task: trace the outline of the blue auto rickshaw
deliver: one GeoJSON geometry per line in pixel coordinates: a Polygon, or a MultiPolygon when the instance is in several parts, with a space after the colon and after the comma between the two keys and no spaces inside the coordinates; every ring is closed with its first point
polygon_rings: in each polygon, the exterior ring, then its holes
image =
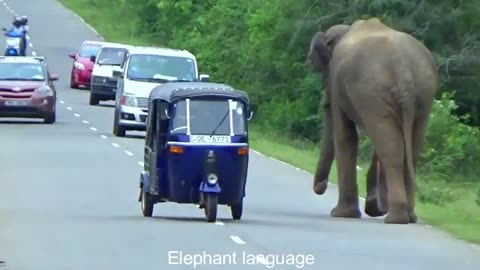
{"type": "Polygon", "coordinates": [[[253,116],[254,107],[249,102],[248,94],[224,84],[201,82],[170,82],[155,87],[150,94],[149,99],[145,145],[144,168],[140,177],[140,194],[139,198],[144,216],[151,217],[155,203],[174,202],[182,204],[194,204],[205,211],[206,220],[211,223],[217,220],[217,205],[228,205],[231,209],[232,219],[237,220],[241,219],[247,178],[249,155],[248,122],[253,116]]]}

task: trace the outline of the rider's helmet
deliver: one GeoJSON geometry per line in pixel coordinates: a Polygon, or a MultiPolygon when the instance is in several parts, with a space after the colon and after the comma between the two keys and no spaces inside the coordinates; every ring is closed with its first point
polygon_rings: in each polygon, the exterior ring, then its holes
{"type": "Polygon", "coordinates": [[[21,27],[22,25],[22,21],[21,17],[17,16],[15,16],[12,23],[15,27],[21,27]]]}
{"type": "Polygon", "coordinates": [[[24,26],[28,24],[28,17],[26,15],[22,15],[24,16],[21,16],[22,25],[24,25],[24,26]]]}

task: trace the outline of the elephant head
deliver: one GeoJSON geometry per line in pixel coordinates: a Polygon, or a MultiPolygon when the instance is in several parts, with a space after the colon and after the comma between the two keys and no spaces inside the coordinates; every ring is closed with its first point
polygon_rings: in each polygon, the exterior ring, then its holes
{"type": "Polygon", "coordinates": [[[340,40],[349,30],[351,26],[347,25],[340,24],[330,27],[325,33],[321,32],[317,32],[313,37],[310,44],[310,48],[308,54],[308,58],[316,71],[327,75],[329,68],[330,60],[335,46],[340,40]]]}
{"type": "MultiPolygon", "coordinates": [[[[308,54],[308,58],[316,71],[322,73],[324,76],[324,82],[328,82],[329,67],[331,58],[334,48],[342,38],[350,29],[350,25],[335,25],[328,29],[325,33],[321,32],[317,32],[311,40],[310,48],[308,54]]],[[[314,192],[319,195],[324,193],[327,188],[328,178],[334,157],[334,146],[332,122],[331,116],[328,84],[323,83],[326,87],[325,91],[323,108],[325,112],[321,151],[320,157],[317,164],[316,172],[314,178],[314,192]]]]}

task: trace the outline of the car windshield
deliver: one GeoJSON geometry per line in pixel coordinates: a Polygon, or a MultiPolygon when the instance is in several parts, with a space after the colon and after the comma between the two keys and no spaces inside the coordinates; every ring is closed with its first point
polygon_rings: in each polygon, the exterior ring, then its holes
{"type": "Polygon", "coordinates": [[[82,46],[81,51],[80,49],[79,57],[88,58],[94,55],[96,56],[100,50],[101,47],[98,45],[87,45],[89,44],[82,46]]]}
{"type": "Polygon", "coordinates": [[[102,65],[116,65],[120,66],[123,62],[126,51],[126,49],[120,48],[102,48],[99,55],[98,59],[98,63],[102,65]]]}
{"type": "Polygon", "coordinates": [[[194,60],[190,58],[166,56],[160,55],[132,55],[129,61],[127,73],[127,78],[131,80],[154,82],[181,81],[194,81],[196,77],[194,60]]]}
{"type": "MultiPolygon", "coordinates": [[[[229,104],[228,100],[190,100],[189,112],[190,118],[190,133],[193,135],[230,135],[230,114],[232,115],[233,133],[235,135],[246,135],[246,120],[244,106],[242,102],[233,101],[229,104]]],[[[186,118],[187,112],[187,105],[186,101],[180,101],[174,104],[173,122],[171,132],[173,134],[187,134],[187,122],[186,118]]]]}
{"type": "Polygon", "coordinates": [[[42,65],[38,63],[0,63],[0,80],[10,80],[33,81],[45,81],[45,73],[42,65]]]}

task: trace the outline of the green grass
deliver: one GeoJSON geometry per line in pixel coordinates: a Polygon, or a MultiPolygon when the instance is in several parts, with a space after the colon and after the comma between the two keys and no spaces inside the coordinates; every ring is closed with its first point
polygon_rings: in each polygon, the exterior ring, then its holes
{"type": "MultiPolygon", "coordinates": [[[[447,184],[434,181],[428,185],[422,181],[422,176],[419,176],[420,188],[426,188],[427,192],[437,189],[447,189],[455,194],[459,199],[446,203],[441,206],[417,201],[417,212],[421,220],[448,232],[461,239],[480,244],[480,207],[475,204],[475,192],[479,187],[472,184],[456,185],[452,183],[447,184]]],[[[134,26],[135,18],[131,17],[133,13],[123,11],[119,8],[95,7],[94,1],[88,0],[60,0],[64,5],[78,14],[98,31],[106,40],[137,45],[149,44],[148,38],[135,36],[134,26]]],[[[315,146],[304,143],[295,143],[267,133],[253,125],[251,129],[250,140],[252,148],[264,154],[286,162],[309,172],[313,173],[319,153],[315,146]]],[[[365,180],[366,168],[365,164],[359,164],[362,168],[358,175],[359,195],[365,198],[365,180]]],[[[330,178],[331,182],[336,183],[336,168],[333,164],[330,178]]],[[[430,196],[435,197],[437,193],[431,193],[430,196]]],[[[307,190],[304,192],[313,192],[313,190],[307,190]]]]}

